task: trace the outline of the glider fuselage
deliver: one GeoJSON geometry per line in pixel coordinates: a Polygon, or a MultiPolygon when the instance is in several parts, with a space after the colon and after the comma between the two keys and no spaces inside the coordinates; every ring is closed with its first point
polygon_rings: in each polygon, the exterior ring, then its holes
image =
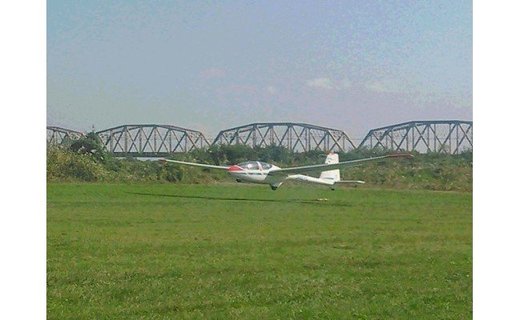
{"type": "Polygon", "coordinates": [[[274,165],[263,162],[257,161],[247,161],[228,167],[228,173],[239,182],[245,182],[265,184],[271,184],[277,182],[274,177],[268,175],[271,170],[280,168],[274,165]]]}
{"type": "Polygon", "coordinates": [[[301,174],[287,175],[286,177],[274,176],[269,175],[270,170],[279,170],[280,167],[260,161],[247,161],[228,167],[228,173],[238,182],[245,182],[263,184],[268,184],[274,187],[279,186],[284,180],[290,180],[314,183],[331,186],[335,184],[335,180],[329,179],[317,178],[301,174]]]}

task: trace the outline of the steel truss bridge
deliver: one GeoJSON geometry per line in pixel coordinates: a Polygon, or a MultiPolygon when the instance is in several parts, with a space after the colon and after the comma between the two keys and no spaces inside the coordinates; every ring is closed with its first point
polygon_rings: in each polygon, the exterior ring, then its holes
{"type": "Polygon", "coordinates": [[[65,145],[71,143],[75,140],[79,139],[81,137],[85,135],[81,132],[68,129],[55,126],[47,126],[47,143],[50,145],[65,145]]]}
{"type": "MultiPolygon", "coordinates": [[[[445,120],[435,121],[411,121],[370,130],[357,148],[344,131],[303,123],[254,123],[220,131],[211,145],[230,145],[242,144],[254,147],[282,146],[294,152],[304,152],[313,150],[346,152],[354,149],[365,148],[371,149],[378,148],[395,151],[437,152],[451,154],[457,154],[465,150],[471,150],[473,146],[473,121],[445,120]]],[[[123,125],[96,132],[107,150],[116,156],[147,157],[162,157],[177,153],[183,153],[198,149],[208,148],[210,144],[201,132],[171,125],[162,125],[150,124],[136,125],[123,125]]],[[[47,144],[52,145],[66,145],[85,135],[80,132],[59,127],[49,126],[47,130],[47,144]]]]}
{"type": "Polygon", "coordinates": [[[325,152],[334,151],[341,151],[345,152],[356,148],[346,133],[340,130],[328,128],[302,123],[254,123],[221,131],[213,141],[213,145],[220,144],[242,144],[254,147],[281,146],[285,147],[293,152],[304,152],[314,150],[320,150],[325,152]]]}
{"type": "Polygon", "coordinates": [[[457,154],[463,151],[472,149],[473,145],[473,125],[472,121],[447,120],[445,121],[411,121],[370,130],[357,148],[365,147],[369,149],[380,148],[397,151],[414,151],[422,153],[429,152],[435,152],[451,154],[457,154]]]}
{"type": "Polygon", "coordinates": [[[162,157],[170,155],[174,153],[183,153],[202,148],[208,147],[209,143],[201,132],[171,125],[159,125],[150,124],[146,125],[123,125],[96,132],[107,150],[116,156],[147,157],[162,157]]]}

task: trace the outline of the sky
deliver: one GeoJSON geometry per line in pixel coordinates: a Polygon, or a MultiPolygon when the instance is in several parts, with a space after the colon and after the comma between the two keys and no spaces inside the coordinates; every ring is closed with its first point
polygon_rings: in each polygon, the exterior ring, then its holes
{"type": "Polygon", "coordinates": [[[404,1],[241,1],[75,1],[47,0],[47,123],[81,131],[100,130],[124,124],[170,124],[202,131],[208,138],[215,137],[220,130],[255,122],[303,122],[343,130],[353,139],[361,140],[370,129],[412,120],[472,120],[472,1],[404,1]]]}

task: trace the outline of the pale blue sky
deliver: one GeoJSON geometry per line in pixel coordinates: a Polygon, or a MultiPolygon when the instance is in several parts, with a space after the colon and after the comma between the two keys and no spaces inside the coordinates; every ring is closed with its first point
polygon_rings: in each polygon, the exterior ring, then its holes
{"type": "Polygon", "coordinates": [[[252,122],[275,121],[305,122],[342,129],[354,138],[362,138],[370,128],[411,120],[436,119],[472,120],[472,2],[467,1],[265,1],[254,3],[243,1],[86,1],[63,1],[49,0],[47,8],[48,106],[48,124],[89,131],[92,125],[98,130],[126,123],[172,124],[199,130],[213,138],[219,130],[252,122]]]}

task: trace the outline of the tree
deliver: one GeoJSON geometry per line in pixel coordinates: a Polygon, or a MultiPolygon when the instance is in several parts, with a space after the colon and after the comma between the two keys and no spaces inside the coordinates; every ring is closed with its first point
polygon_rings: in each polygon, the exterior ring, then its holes
{"type": "Polygon", "coordinates": [[[104,163],[110,158],[109,154],[104,147],[102,142],[98,135],[94,132],[90,132],[85,136],[75,141],[69,148],[70,151],[80,154],[89,155],[95,160],[99,162],[104,163]]]}

